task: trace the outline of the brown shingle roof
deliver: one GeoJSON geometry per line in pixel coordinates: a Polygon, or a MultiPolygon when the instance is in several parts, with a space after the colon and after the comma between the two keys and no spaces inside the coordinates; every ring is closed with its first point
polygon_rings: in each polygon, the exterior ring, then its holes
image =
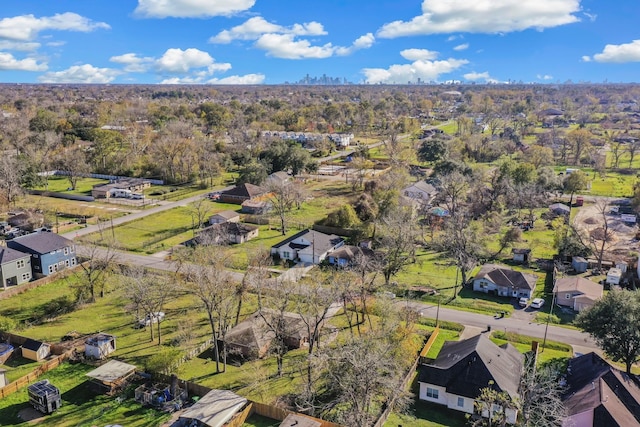
{"type": "Polygon", "coordinates": [[[509,268],[494,264],[485,264],[475,277],[475,280],[485,278],[496,284],[497,286],[510,288],[534,290],[538,278],[539,277],[533,274],[528,274],[513,270],[509,268]]]}

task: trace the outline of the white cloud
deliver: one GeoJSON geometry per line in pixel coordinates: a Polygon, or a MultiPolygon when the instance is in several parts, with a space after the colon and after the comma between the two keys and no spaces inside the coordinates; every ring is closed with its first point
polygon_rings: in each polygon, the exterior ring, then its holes
{"type": "Polygon", "coordinates": [[[539,74],[535,77],[539,80],[552,80],[553,78],[553,76],[549,75],[543,75],[539,74]]]}
{"type": "Polygon", "coordinates": [[[595,54],[592,58],[588,56],[583,56],[582,60],[586,62],[593,60],[597,62],[619,63],[640,62],[640,40],[633,40],[632,42],[618,45],[607,44],[601,53],[595,54]]]}
{"type": "Polygon", "coordinates": [[[218,84],[241,85],[251,85],[262,84],[266,77],[262,74],[246,74],[248,75],[236,76],[230,76],[222,78],[215,78],[206,82],[212,84],[218,84]]]}
{"type": "Polygon", "coordinates": [[[42,44],[35,42],[20,42],[9,40],[0,40],[0,50],[8,50],[23,51],[28,52],[37,50],[42,44]]]}
{"type": "Polygon", "coordinates": [[[134,13],[140,16],[152,18],[179,17],[179,18],[194,17],[229,16],[249,9],[255,4],[255,0],[138,0],[138,5],[134,13]]]}
{"type": "Polygon", "coordinates": [[[133,53],[127,53],[125,54],[111,57],[109,60],[112,62],[124,65],[124,71],[129,72],[143,72],[147,71],[155,59],[151,57],[140,57],[133,53]]]}
{"type": "Polygon", "coordinates": [[[452,35],[447,38],[447,42],[449,42],[454,41],[458,39],[462,39],[464,37],[461,35],[452,35]]]}
{"type": "Polygon", "coordinates": [[[322,45],[312,45],[311,42],[305,39],[297,39],[295,35],[291,34],[278,34],[271,33],[263,34],[255,43],[255,47],[266,51],[269,56],[286,59],[321,59],[331,57],[335,55],[342,56],[350,55],[357,50],[371,48],[376,38],[370,33],[364,35],[355,40],[352,45],[347,47],[339,46],[335,46],[330,43],[322,45]]]}
{"type": "Polygon", "coordinates": [[[468,61],[463,59],[451,59],[435,61],[423,60],[417,60],[410,64],[392,65],[387,69],[377,68],[365,68],[362,71],[366,78],[367,83],[374,84],[380,83],[391,84],[397,83],[402,84],[409,82],[415,82],[419,79],[424,82],[433,81],[437,81],[440,75],[449,73],[468,63],[468,61]]]}
{"type": "Polygon", "coordinates": [[[258,40],[262,35],[271,33],[282,34],[291,34],[300,36],[309,35],[326,35],[323,25],[317,22],[313,22],[300,24],[295,24],[290,27],[285,27],[267,21],[263,18],[258,16],[251,18],[239,25],[228,30],[224,30],[209,39],[209,43],[217,43],[224,44],[232,42],[234,40],[258,40]]]}
{"type": "Polygon", "coordinates": [[[459,32],[482,33],[500,33],[525,30],[531,28],[540,30],[576,22],[580,19],[574,14],[580,11],[580,0],[482,0],[473,2],[468,0],[423,0],[422,7],[422,14],[408,21],[395,21],[384,25],[379,29],[378,37],[385,38],[459,32]]]}
{"type": "Polygon", "coordinates": [[[48,17],[37,18],[32,14],[0,19],[0,38],[23,41],[29,41],[35,39],[41,31],[51,30],[68,31],[89,32],[98,29],[110,29],[109,25],[102,22],[95,22],[87,18],[71,12],[59,14],[48,17]]]}
{"type": "Polygon", "coordinates": [[[482,80],[486,81],[490,81],[493,80],[490,76],[488,72],[484,72],[480,73],[476,72],[470,72],[472,73],[467,73],[462,76],[467,80],[474,81],[482,80]]]}
{"type": "Polygon", "coordinates": [[[438,52],[424,49],[413,49],[406,49],[400,52],[400,55],[404,58],[410,61],[424,60],[424,61],[437,59],[438,52]]]}
{"type": "Polygon", "coordinates": [[[331,57],[334,53],[335,47],[330,43],[320,46],[312,46],[308,40],[295,40],[295,36],[291,34],[271,34],[263,34],[256,42],[255,46],[261,49],[267,51],[268,55],[279,58],[290,59],[317,58],[326,58],[331,57]]]}
{"type": "Polygon", "coordinates": [[[236,75],[222,78],[216,78],[205,80],[202,75],[189,76],[185,77],[174,77],[162,80],[159,84],[220,84],[243,85],[251,85],[263,83],[265,76],[261,74],[248,74],[241,76],[236,75]]]}
{"type": "Polygon", "coordinates": [[[50,47],[59,47],[64,45],[67,43],[64,41],[54,41],[50,42],[47,42],[46,45],[50,47]]]}
{"type": "Polygon", "coordinates": [[[344,56],[349,55],[358,50],[367,49],[371,47],[375,41],[375,36],[371,33],[367,33],[354,41],[351,46],[347,47],[337,47],[335,53],[340,56],[344,56]]]}
{"type": "Polygon", "coordinates": [[[4,52],[0,52],[0,70],[34,71],[43,71],[47,69],[47,64],[43,63],[38,63],[36,59],[30,58],[21,59],[16,59],[12,54],[4,52]]]}
{"type": "Polygon", "coordinates": [[[457,51],[461,51],[465,50],[469,48],[469,44],[467,43],[463,43],[465,44],[461,44],[454,47],[453,50],[457,51]]]}
{"type": "Polygon", "coordinates": [[[56,72],[48,72],[39,77],[38,80],[43,83],[74,83],[97,84],[103,84],[112,82],[117,76],[121,74],[121,71],[115,69],[105,68],[98,68],[88,64],[73,66],[65,70],[56,72]]]}
{"type": "Polygon", "coordinates": [[[171,48],[166,51],[163,56],[156,61],[156,66],[160,72],[177,73],[186,73],[195,68],[206,68],[209,73],[220,71],[226,71],[231,68],[231,64],[227,63],[216,63],[214,59],[206,52],[194,48],[190,48],[185,50],[175,48],[171,48]]]}

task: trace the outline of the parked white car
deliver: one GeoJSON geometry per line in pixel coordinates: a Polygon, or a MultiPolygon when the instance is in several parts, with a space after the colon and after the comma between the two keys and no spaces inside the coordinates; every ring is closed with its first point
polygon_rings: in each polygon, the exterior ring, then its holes
{"type": "Polygon", "coordinates": [[[544,299],[540,298],[536,298],[532,301],[531,306],[532,308],[539,309],[544,305],[545,301],[544,299]]]}
{"type": "Polygon", "coordinates": [[[521,297],[519,300],[519,305],[522,307],[528,307],[526,306],[530,303],[529,302],[528,298],[524,297],[521,297]]]}
{"type": "Polygon", "coordinates": [[[139,319],[136,325],[139,328],[143,328],[159,322],[162,322],[164,320],[165,314],[164,312],[154,312],[156,313],[151,313],[146,315],[143,319],[139,319]]]}

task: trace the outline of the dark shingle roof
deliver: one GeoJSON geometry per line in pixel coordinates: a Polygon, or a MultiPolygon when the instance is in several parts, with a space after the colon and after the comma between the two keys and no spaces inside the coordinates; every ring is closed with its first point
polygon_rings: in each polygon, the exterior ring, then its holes
{"type": "Polygon", "coordinates": [[[31,339],[27,339],[22,345],[23,348],[33,351],[37,351],[40,347],[47,344],[40,341],[38,341],[31,339]]]}
{"type": "MultiPolygon", "coordinates": [[[[279,248],[303,236],[308,241],[313,242],[318,253],[327,250],[343,241],[343,238],[333,234],[325,234],[314,230],[306,229],[272,246],[274,248],[279,248]]],[[[297,245],[298,250],[309,246],[307,245],[297,245]]]]}
{"type": "Polygon", "coordinates": [[[524,273],[494,264],[484,264],[474,279],[475,280],[485,278],[499,286],[504,287],[533,290],[534,289],[538,278],[536,275],[524,273]]]}
{"type": "Polygon", "coordinates": [[[39,233],[32,233],[24,236],[18,237],[8,242],[9,247],[13,242],[40,254],[44,254],[59,249],[72,246],[73,242],[55,233],[49,232],[41,232],[39,233]]]}
{"type": "Polygon", "coordinates": [[[445,387],[449,393],[472,398],[476,398],[483,388],[490,387],[498,391],[507,392],[512,398],[517,396],[524,356],[509,344],[499,347],[485,335],[481,334],[466,340],[455,342],[446,342],[440,352],[436,360],[431,364],[421,365],[420,370],[419,381],[445,387]]]}
{"type": "Polygon", "coordinates": [[[640,389],[637,376],[629,376],[625,373],[611,366],[594,352],[569,360],[567,380],[568,388],[563,397],[564,405],[569,415],[579,414],[590,410],[594,410],[594,419],[593,426],[628,426],[640,424],[640,389]]]}
{"type": "Polygon", "coordinates": [[[29,257],[30,255],[8,247],[6,248],[0,248],[0,265],[10,262],[18,260],[22,258],[29,257]]]}
{"type": "Polygon", "coordinates": [[[251,184],[247,183],[235,187],[229,190],[223,192],[222,194],[230,196],[245,197],[250,199],[266,193],[266,190],[264,188],[251,184]]]}

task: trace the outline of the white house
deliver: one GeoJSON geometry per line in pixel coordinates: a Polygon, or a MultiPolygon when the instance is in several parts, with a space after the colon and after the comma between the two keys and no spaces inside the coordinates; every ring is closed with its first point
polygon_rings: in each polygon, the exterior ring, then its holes
{"type": "Polygon", "coordinates": [[[402,190],[402,195],[406,197],[415,201],[418,201],[424,204],[429,204],[434,199],[438,192],[434,186],[424,181],[418,181],[402,190]]]}
{"type": "Polygon", "coordinates": [[[282,259],[296,261],[311,264],[319,264],[326,258],[328,253],[344,245],[344,238],[333,234],[329,235],[314,230],[306,229],[286,239],[271,247],[271,255],[278,254],[282,259]]]}
{"type": "Polygon", "coordinates": [[[229,210],[225,210],[227,211],[222,211],[217,213],[213,215],[209,218],[209,224],[211,225],[229,222],[240,222],[240,217],[239,213],[229,210]]]}
{"type": "Polygon", "coordinates": [[[494,294],[498,296],[521,298],[524,297],[531,298],[537,282],[538,276],[534,274],[528,274],[513,270],[507,267],[494,264],[484,264],[473,280],[473,290],[477,292],[481,292],[489,294],[494,294]]]}
{"type": "MultiPolygon", "coordinates": [[[[485,334],[480,334],[474,337],[461,341],[449,341],[444,344],[435,362],[419,366],[419,399],[445,406],[450,409],[470,414],[476,413],[475,400],[484,388],[490,387],[499,392],[505,392],[512,398],[517,398],[524,357],[516,348],[509,344],[497,346],[485,334]]],[[[505,413],[509,423],[514,424],[517,418],[517,410],[507,409],[505,413]]],[[[488,416],[486,411],[481,415],[488,416]]]]}
{"type": "Polygon", "coordinates": [[[610,268],[607,273],[606,282],[607,284],[614,285],[619,285],[622,277],[622,270],[618,268],[610,268]]]}

